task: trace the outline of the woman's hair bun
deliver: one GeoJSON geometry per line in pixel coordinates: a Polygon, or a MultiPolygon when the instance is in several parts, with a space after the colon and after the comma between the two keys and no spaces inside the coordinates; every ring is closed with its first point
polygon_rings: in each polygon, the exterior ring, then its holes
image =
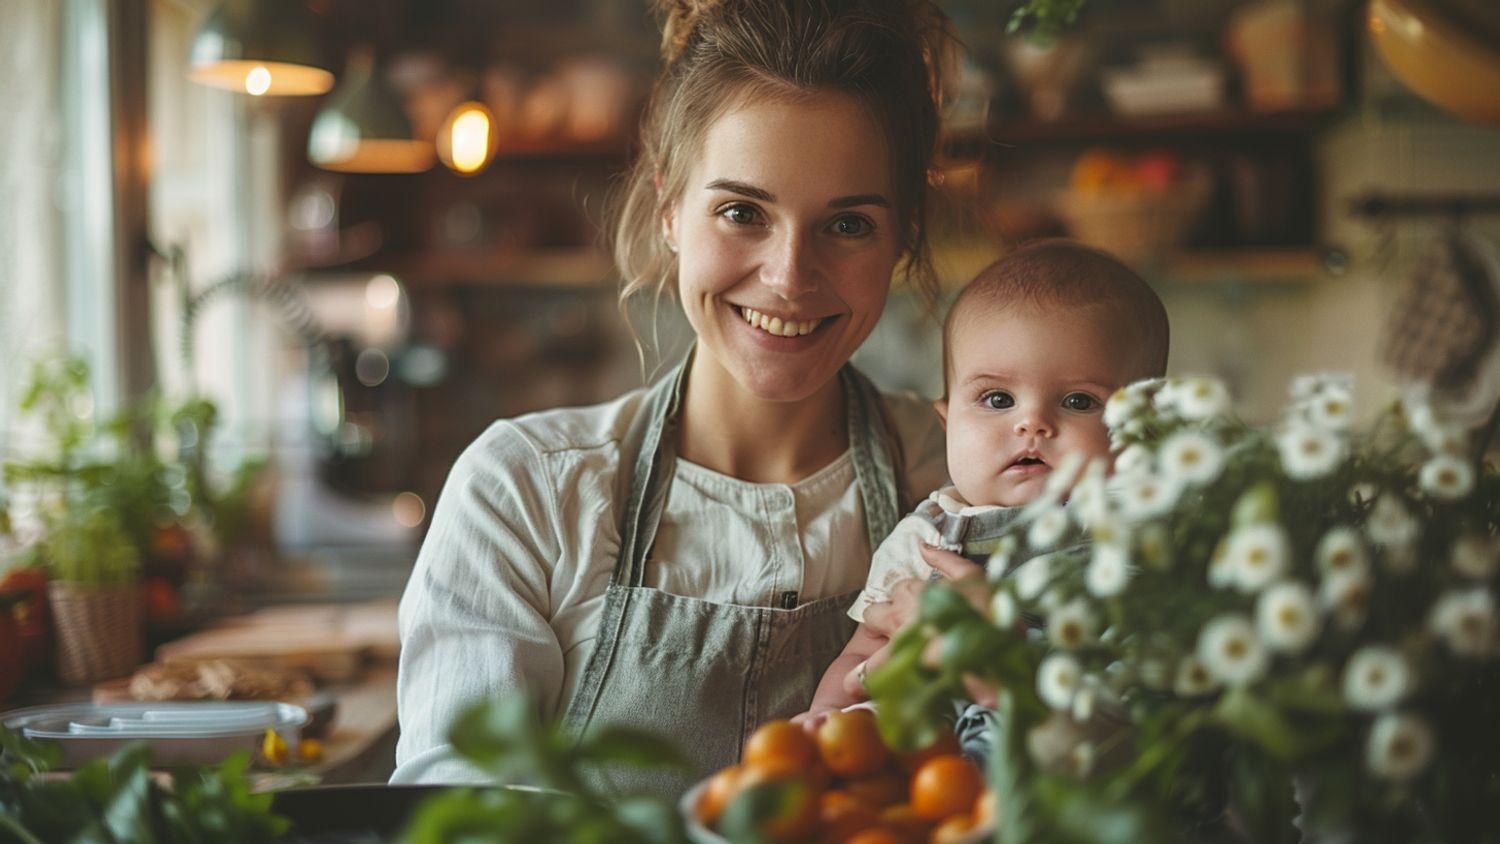
{"type": "Polygon", "coordinates": [[[663,40],[661,49],[664,61],[670,65],[680,56],[685,49],[693,32],[704,18],[717,7],[723,4],[723,0],[656,0],[657,13],[662,19],[663,40]]]}

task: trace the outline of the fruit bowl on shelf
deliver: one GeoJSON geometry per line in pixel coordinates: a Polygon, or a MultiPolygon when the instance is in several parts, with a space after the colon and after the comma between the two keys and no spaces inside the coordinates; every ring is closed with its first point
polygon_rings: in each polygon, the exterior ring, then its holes
{"type": "Polygon", "coordinates": [[[1204,169],[1182,161],[1171,151],[1158,151],[1131,158],[1105,150],[1090,150],[1075,163],[1069,187],[1055,199],[1055,209],[1071,237],[1110,252],[1132,264],[1153,264],[1185,244],[1201,219],[1212,193],[1212,180],[1204,169]]]}

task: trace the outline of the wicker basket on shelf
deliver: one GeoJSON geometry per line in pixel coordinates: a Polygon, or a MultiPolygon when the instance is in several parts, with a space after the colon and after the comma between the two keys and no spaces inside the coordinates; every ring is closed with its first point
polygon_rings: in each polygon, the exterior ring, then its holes
{"type": "Polygon", "coordinates": [[[48,592],[57,638],[57,667],[60,680],[67,685],[86,685],[94,682],[130,675],[141,662],[144,650],[140,596],[135,584],[100,586],[55,581],[50,584],[48,592]]]}
{"type": "Polygon", "coordinates": [[[1071,236],[1081,241],[1108,251],[1125,261],[1137,265],[1155,263],[1184,244],[1198,223],[1209,199],[1209,185],[1205,182],[1192,181],[1165,192],[1146,191],[1108,192],[1088,195],[1072,192],[1061,195],[1057,201],[1057,210],[1071,236]]]}

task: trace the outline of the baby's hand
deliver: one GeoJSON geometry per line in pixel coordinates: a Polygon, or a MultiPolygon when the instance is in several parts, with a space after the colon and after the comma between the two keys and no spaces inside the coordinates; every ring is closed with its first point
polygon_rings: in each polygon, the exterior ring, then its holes
{"type": "Polygon", "coordinates": [[[838,711],[840,707],[833,705],[824,705],[814,704],[809,710],[794,716],[790,719],[791,723],[801,726],[809,733],[815,733],[831,712],[838,711]]]}

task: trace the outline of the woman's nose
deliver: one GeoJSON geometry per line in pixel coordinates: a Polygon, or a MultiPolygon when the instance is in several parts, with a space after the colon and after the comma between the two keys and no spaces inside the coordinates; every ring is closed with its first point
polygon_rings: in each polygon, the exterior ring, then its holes
{"type": "Polygon", "coordinates": [[[817,284],[814,249],[809,237],[801,232],[788,228],[773,238],[761,269],[762,280],[783,298],[790,301],[814,290],[817,284]]]}

